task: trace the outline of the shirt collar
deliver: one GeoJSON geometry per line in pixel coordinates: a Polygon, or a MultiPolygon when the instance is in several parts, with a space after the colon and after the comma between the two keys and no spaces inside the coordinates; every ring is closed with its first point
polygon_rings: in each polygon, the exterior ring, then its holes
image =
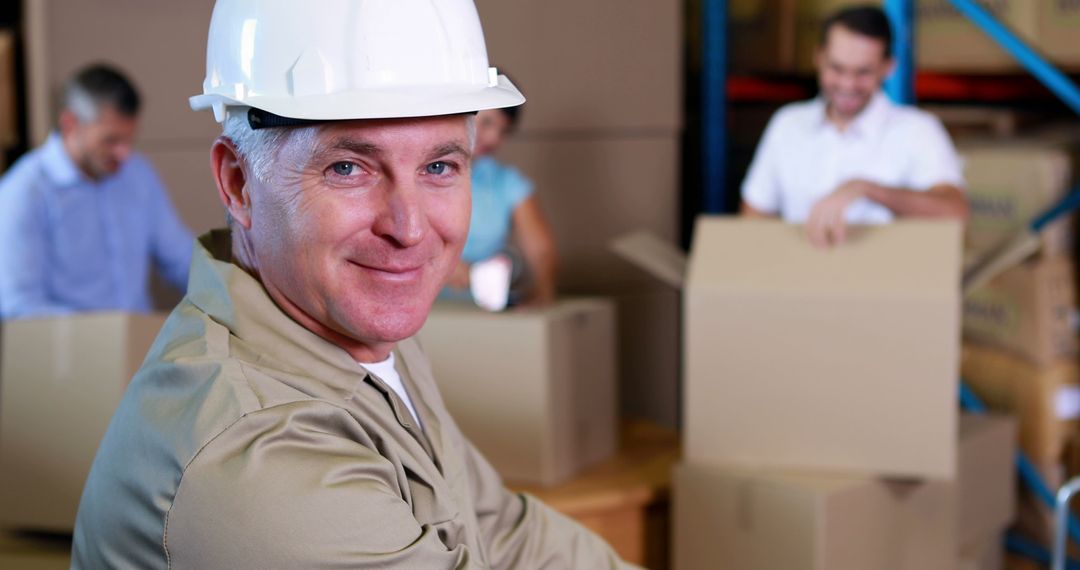
{"type": "Polygon", "coordinates": [[[54,131],[49,136],[42,148],[42,163],[48,177],[58,186],[70,186],[90,180],[79,169],[69,155],[61,137],[59,133],[54,131]]]}
{"type": "MultiPolygon", "coordinates": [[[[894,105],[883,92],[879,90],[872,97],[870,101],[849,126],[847,132],[862,136],[872,135],[881,131],[890,112],[894,105]]],[[[818,128],[834,128],[828,120],[826,112],[826,104],[823,97],[819,96],[814,100],[815,124],[818,128]]]]}
{"type": "MultiPolygon", "coordinates": [[[[186,298],[215,321],[226,327],[243,344],[235,349],[246,354],[240,357],[298,376],[314,378],[340,395],[347,395],[355,390],[357,384],[367,377],[366,371],[359,366],[346,351],[311,332],[285,314],[275,303],[258,280],[233,262],[231,236],[229,230],[214,230],[197,239],[186,298]]],[[[320,389],[316,386],[310,386],[312,392],[320,389]]]]}

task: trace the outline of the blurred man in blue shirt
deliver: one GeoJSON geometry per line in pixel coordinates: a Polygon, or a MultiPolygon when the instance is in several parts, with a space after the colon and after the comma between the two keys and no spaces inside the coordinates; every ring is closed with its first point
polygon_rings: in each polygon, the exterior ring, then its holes
{"type": "Polygon", "coordinates": [[[137,128],[139,96],[125,76],[107,66],[95,65],[78,72],[68,83],[58,131],[51,134],[45,144],[21,157],[0,180],[0,319],[25,318],[104,310],[146,312],[152,308],[148,285],[151,261],[163,277],[181,291],[185,290],[193,244],[192,235],[178,218],[159,179],[148,160],[131,149],[137,128]]]}

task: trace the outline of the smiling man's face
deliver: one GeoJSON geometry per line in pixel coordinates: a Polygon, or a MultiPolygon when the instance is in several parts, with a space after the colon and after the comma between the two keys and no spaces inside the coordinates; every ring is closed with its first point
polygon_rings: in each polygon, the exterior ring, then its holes
{"type": "Polygon", "coordinates": [[[435,298],[459,259],[470,224],[470,140],[465,116],[408,119],[355,121],[329,124],[319,128],[313,140],[298,136],[279,153],[266,181],[248,179],[250,203],[250,241],[261,281],[275,301],[292,317],[321,336],[341,335],[353,357],[367,362],[382,358],[392,344],[413,335],[423,324],[435,298]]]}

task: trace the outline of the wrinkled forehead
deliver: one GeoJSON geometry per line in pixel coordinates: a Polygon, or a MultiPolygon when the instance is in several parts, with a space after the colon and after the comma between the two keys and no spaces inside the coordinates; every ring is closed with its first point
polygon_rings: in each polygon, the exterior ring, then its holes
{"type": "Polygon", "coordinates": [[[461,115],[450,116],[346,121],[337,121],[320,125],[315,132],[310,149],[312,156],[337,150],[390,157],[426,156],[438,151],[448,152],[459,151],[469,153],[471,136],[470,131],[471,116],[461,115]]]}

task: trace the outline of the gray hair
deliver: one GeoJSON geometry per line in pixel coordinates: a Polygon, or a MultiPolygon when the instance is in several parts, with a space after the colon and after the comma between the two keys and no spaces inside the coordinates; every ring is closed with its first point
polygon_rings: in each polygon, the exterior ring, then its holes
{"type": "MultiPolygon", "coordinates": [[[[301,145],[311,147],[319,126],[280,127],[254,130],[248,124],[246,108],[236,108],[228,110],[223,126],[223,136],[231,140],[242,160],[246,162],[252,173],[256,178],[264,182],[270,179],[273,166],[281,151],[294,142],[301,145]]],[[[476,145],[476,123],[474,114],[467,114],[466,119],[470,151],[476,145]]]]}
{"type": "Polygon", "coordinates": [[[81,69],[67,81],[64,91],[64,106],[76,116],[79,121],[86,123],[96,121],[100,115],[101,107],[109,106],[122,115],[128,117],[135,117],[139,112],[141,101],[137,90],[130,80],[119,70],[106,64],[94,64],[81,69]]]}

